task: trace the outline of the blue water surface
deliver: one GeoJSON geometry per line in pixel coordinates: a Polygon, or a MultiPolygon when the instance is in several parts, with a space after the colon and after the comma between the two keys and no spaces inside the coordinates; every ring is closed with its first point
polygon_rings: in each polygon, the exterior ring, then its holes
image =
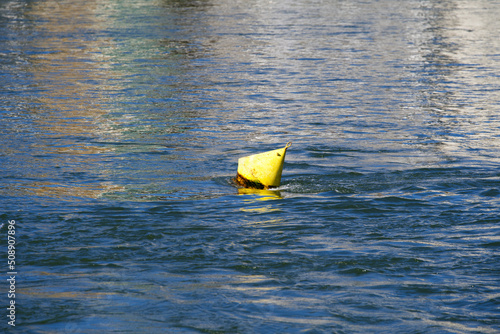
{"type": "Polygon", "coordinates": [[[446,0],[442,1],[190,0],[8,0],[0,2],[0,249],[2,281],[0,330],[17,333],[500,333],[500,40],[499,1],[446,0]],[[272,190],[241,189],[233,182],[239,157],[284,147],[290,140],[280,188],[272,190]],[[16,327],[8,325],[8,221],[15,221],[16,327]]]}

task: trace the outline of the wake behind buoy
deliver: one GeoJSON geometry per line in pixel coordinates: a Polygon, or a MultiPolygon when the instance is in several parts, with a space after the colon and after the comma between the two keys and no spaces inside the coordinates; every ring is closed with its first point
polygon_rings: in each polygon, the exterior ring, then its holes
{"type": "Polygon", "coordinates": [[[235,181],[240,185],[247,188],[266,189],[279,187],[286,153],[286,150],[293,144],[289,141],[284,148],[239,158],[237,174],[235,181]]]}

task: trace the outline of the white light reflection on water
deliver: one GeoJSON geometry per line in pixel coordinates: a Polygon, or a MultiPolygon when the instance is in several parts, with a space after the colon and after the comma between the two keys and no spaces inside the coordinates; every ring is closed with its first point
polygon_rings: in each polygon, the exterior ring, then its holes
{"type": "Polygon", "coordinates": [[[385,332],[496,331],[498,289],[499,125],[499,54],[497,4],[487,1],[241,1],[216,0],[206,1],[12,1],[0,4],[0,61],[2,79],[0,123],[1,199],[7,211],[1,217],[23,222],[19,243],[23,283],[19,299],[26,331],[86,333],[110,331],[178,332],[385,332]],[[289,141],[295,142],[287,155],[281,188],[274,191],[239,190],[233,183],[239,157],[268,150],[289,141]]]}

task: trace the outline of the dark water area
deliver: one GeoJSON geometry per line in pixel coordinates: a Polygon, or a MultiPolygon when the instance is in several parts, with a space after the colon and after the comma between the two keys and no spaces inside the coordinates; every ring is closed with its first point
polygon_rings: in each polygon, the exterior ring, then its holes
{"type": "Polygon", "coordinates": [[[500,1],[420,1],[211,0],[39,1],[1,0],[0,5],[0,264],[2,281],[0,331],[18,333],[500,333],[500,47],[500,1]],[[243,190],[233,183],[239,157],[283,147],[289,140],[294,143],[287,153],[281,186],[275,190],[243,190]],[[8,238],[12,219],[15,223],[15,298],[9,297],[8,238]],[[10,323],[8,305],[15,299],[15,328],[10,323]]]}

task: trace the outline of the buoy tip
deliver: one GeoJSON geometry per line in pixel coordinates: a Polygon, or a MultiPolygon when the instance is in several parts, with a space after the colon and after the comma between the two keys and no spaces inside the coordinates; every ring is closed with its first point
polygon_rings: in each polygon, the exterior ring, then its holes
{"type": "Polygon", "coordinates": [[[287,143],[285,147],[285,148],[289,148],[292,144],[291,140],[290,142],[287,143]]]}

